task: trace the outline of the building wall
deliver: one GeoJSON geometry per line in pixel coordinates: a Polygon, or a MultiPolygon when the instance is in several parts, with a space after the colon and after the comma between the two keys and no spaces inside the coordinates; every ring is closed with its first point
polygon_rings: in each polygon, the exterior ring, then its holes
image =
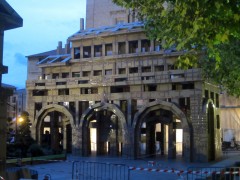
{"type": "MultiPolygon", "coordinates": [[[[204,98],[209,99],[213,99],[214,103],[217,104],[218,95],[218,89],[210,84],[204,83],[201,74],[201,69],[187,69],[189,70],[174,69],[174,63],[181,52],[173,52],[167,55],[163,50],[155,49],[154,45],[154,41],[151,41],[148,53],[142,48],[142,43],[146,36],[140,27],[132,32],[124,30],[111,35],[104,33],[97,38],[91,35],[87,38],[77,37],[72,38],[72,53],[74,48],[80,48],[80,57],[74,59],[74,54],[72,54],[72,59],[68,65],[41,65],[42,73],[48,74],[48,78],[39,80],[28,80],[27,84],[29,100],[28,101],[28,110],[31,120],[36,122],[40,109],[36,110],[36,104],[40,103],[42,108],[50,104],[61,104],[73,102],[75,105],[74,126],[78,127],[82,117],[88,107],[99,102],[108,102],[119,106],[121,111],[126,117],[126,121],[129,126],[133,123],[135,113],[144,107],[149,105],[151,101],[161,100],[164,101],[170,101],[178,106],[186,115],[189,119],[193,127],[194,151],[194,155],[195,161],[208,161],[208,151],[209,147],[206,144],[208,140],[207,130],[208,124],[206,113],[204,110],[204,98]],[[134,53],[130,53],[129,49],[130,43],[136,39],[139,48],[134,53]],[[83,50],[85,46],[91,46],[92,53],[88,59],[83,57],[83,50]],[[126,42],[126,53],[119,55],[119,42],[126,42]],[[102,56],[95,57],[94,50],[96,45],[102,45],[102,56]],[[112,42],[112,51],[111,55],[104,54],[106,45],[112,42]],[[41,91],[46,95],[33,95],[33,91],[41,91]],[[114,93],[113,87],[118,88],[126,87],[114,93]],[[79,77],[74,77],[73,73],[79,73],[79,77]],[[68,73],[67,78],[62,77],[64,73],[68,73]],[[122,106],[124,100],[126,103],[126,107],[122,106]],[[110,75],[105,73],[111,69],[110,75]],[[160,65],[164,69],[158,69],[160,65]],[[40,87],[35,85],[42,83],[40,87]],[[136,73],[131,70],[137,69],[136,73]],[[156,88],[151,89],[153,84],[156,88]],[[90,105],[86,106],[85,101],[90,105]]],[[[216,158],[220,158],[221,150],[218,148],[221,141],[217,141],[216,154],[216,158]]],[[[215,131],[216,139],[220,139],[219,127],[215,127],[215,131]]],[[[219,113],[217,108],[214,113],[214,122],[216,121],[216,117],[219,113]]]]}
{"type": "Polygon", "coordinates": [[[131,19],[129,10],[127,10],[116,5],[110,0],[87,0],[86,17],[86,28],[93,28],[105,26],[111,26],[123,21],[126,23],[128,22],[132,22],[132,19],[131,19]]]}

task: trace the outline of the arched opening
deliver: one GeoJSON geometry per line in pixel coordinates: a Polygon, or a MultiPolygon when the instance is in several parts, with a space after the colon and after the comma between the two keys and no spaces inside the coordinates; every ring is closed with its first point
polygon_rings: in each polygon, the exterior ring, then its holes
{"type": "Polygon", "coordinates": [[[35,130],[36,135],[36,139],[40,145],[44,147],[46,153],[52,153],[54,154],[64,152],[71,153],[72,151],[72,131],[73,117],[69,112],[64,106],[56,105],[49,105],[44,107],[39,111],[39,112],[36,119],[34,125],[33,123],[33,127],[35,130]]]}
{"type": "Polygon", "coordinates": [[[172,103],[163,101],[155,101],[157,102],[152,102],[147,106],[141,109],[135,116],[133,125],[135,129],[134,142],[135,151],[134,154],[135,158],[141,158],[160,155],[165,155],[169,158],[174,159],[177,155],[181,155],[188,161],[192,161],[192,151],[191,153],[192,145],[191,127],[186,117],[182,111],[178,107],[172,103]]]}
{"type": "Polygon", "coordinates": [[[113,104],[98,103],[87,110],[84,116],[81,120],[80,126],[82,127],[82,135],[83,139],[82,142],[83,156],[98,155],[103,155],[120,156],[124,153],[123,146],[127,143],[126,136],[126,129],[125,118],[121,111],[113,104]]]}

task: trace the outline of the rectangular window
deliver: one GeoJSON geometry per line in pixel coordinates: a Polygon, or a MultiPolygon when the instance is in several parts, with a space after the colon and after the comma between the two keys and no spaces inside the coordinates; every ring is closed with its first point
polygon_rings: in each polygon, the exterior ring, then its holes
{"type": "Polygon", "coordinates": [[[113,55],[113,49],[112,44],[106,44],[105,47],[105,56],[109,56],[113,55]]]}
{"type": "Polygon", "coordinates": [[[150,41],[148,40],[141,40],[141,51],[144,52],[149,52],[150,50],[150,41]]]}
{"type": "Polygon", "coordinates": [[[80,72],[72,72],[72,76],[73,78],[76,77],[80,77],[80,72]]]}
{"type": "Polygon", "coordinates": [[[75,47],[74,50],[74,59],[80,59],[80,47],[75,47]]]}
{"type": "Polygon", "coordinates": [[[215,102],[214,93],[215,92],[210,92],[210,97],[213,101],[214,102],[215,102]]]}
{"type": "Polygon", "coordinates": [[[91,56],[91,46],[84,46],[83,49],[83,58],[90,58],[91,56]]]}
{"type": "Polygon", "coordinates": [[[83,77],[89,77],[91,75],[91,71],[83,71],[82,74],[83,77]]]}
{"type": "Polygon", "coordinates": [[[62,73],[62,78],[69,78],[69,73],[62,73]]]}
{"type": "Polygon", "coordinates": [[[137,53],[138,45],[138,41],[137,40],[135,41],[129,41],[129,53],[137,53]]]}
{"type": "Polygon", "coordinates": [[[102,74],[102,70],[95,70],[93,73],[94,76],[101,76],[102,74]]]}
{"type": "Polygon", "coordinates": [[[36,104],[35,102],[35,110],[38,111],[42,108],[42,103],[37,102],[36,104]]]}
{"type": "Polygon", "coordinates": [[[52,75],[52,79],[58,79],[59,77],[59,73],[53,73],[52,75]]]}
{"type": "Polygon", "coordinates": [[[151,66],[145,66],[147,67],[142,67],[142,73],[151,72],[151,66]]]}
{"type": "Polygon", "coordinates": [[[98,88],[96,87],[92,88],[81,88],[80,93],[83,94],[98,94],[98,88]]]}
{"type": "Polygon", "coordinates": [[[116,77],[115,82],[123,82],[127,81],[127,78],[117,78],[116,77]]]}
{"type": "Polygon", "coordinates": [[[118,70],[118,74],[126,74],[126,68],[119,68],[118,70]]]}
{"type": "Polygon", "coordinates": [[[150,91],[157,91],[157,85],[153,84],[149,84],[151,85],[144,85],[144,90],[145,92],[150,91]]]}
{"type": "Polygon", "coordinates": [[[164,65],[158,65],[153,68],[155,68],[155,72],[156,72],[164,71],[164,65]]]}
{"type": "Polygon", "coordinates": [[[207,90],[205,90],[205,98],[208,99],[209,99],[209,91],[207,90]]]}
{"type": "Polygon", "coordinates": [[[102,55],[102,45],[95,45],[94,48],[94,57],[101,57],[102,55]]]}
{"type": "Polygon", "coordinates": [[[138,67],[131,67],[133,68],[129,68],[129,72],[130,74],[134,73],[138,73],[138,67]]]}
{"type": "Polygon", "coordinates": [[[58,91],[58,95],[69,95],[69,89],[59,89],[58,91]]]}
{"type": "Polygon", "coordinates": [[[47,96],[48,95],[48,91],[46,90],[33,90],[32,95],[35,96],[47,96]]]}
{"type": "Polygon", "coordinates": [[[168,66],[168,70],[174,70],[174,65],[169,64],[168,66]]]}
{"type": "Polygon", "coordinates": [[[35,83],[35,86],[45,86],[45,83],[35,83]]]}
{"type": "Polygon", "coordinates": [[[112,69],[106,69],[105,71],[105,75],[112,75],[112,69]]]}
{"type": "Polygon", "coordinates": [[[130,87],[128,86],[112,86],[110,91],[112,92],[110,93],[119,93],[126,92],[130,92],[130,87]]]}
{"type": "Polygon", "coordinates": [[[186,83],[183,83],[182,85],[182,89],[194,89],[194,82],[190,82],[186,83]]]}
{"type": "Polygon", "coordinates": [[[170,80],[171,79],[184,78],[184,74],[183,73],[181,74],[170,74],[169,78],[170,76],[170,80]]]}
{"type": "Polygon", "coordinates": [[[79,79],[78,84],[88,84],[90,82],[87,80],[80,80],[79,79]]]}
{"type": "Polygon", "coordinates": [[[118,54],[126,54],[126,43],[124,42],[119,42],[118,45],[118,54]]]}
{"type": "Polygon", "coordinates": [[[56,85],[66,85],[66,82],[56,82],[56,85]]]}

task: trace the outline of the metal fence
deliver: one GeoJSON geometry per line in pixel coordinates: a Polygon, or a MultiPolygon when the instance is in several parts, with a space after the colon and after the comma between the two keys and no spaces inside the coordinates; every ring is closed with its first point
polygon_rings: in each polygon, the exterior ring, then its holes
{"type": "Polygon", "coordinates": [[[127,165],[123,164],[105,163],[98,162],[78,161],[74,161],[72,167],[72,180],[119,180],[129,180],[130,178],[130,171],[127,165]]]}
{"type": "Polygon", "coordinates": [[[231,167],[227,168],[221,167],[189,167],[187,171],[187,180],[240,180],[240,167],[231,167]]]}

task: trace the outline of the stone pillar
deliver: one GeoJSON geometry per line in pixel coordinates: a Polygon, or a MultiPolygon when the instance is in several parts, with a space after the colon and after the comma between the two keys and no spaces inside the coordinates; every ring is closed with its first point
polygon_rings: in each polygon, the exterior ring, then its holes
{"type": "Polygon", "coordinates": [[[131,125],[132,121],[132,100],[130,99],[128,100],[127,109],[127,113],[128,111],[127,116],[127,124],[130,125],[131,125]]]}
{"type": "Polygon", "coordinates": [[[151,40],[150,43],[150,52],[153,52],[155,48],[154,45],[154,40],[151,40]]]}
{"type": "Polygon", "coordinates": [[[138,40],[138,47],[136,52],[139,53],[142,51],[141,46],[141,40],[138,40]]]}
{"type": "Polygon", "coordinates": [[[106,50],[105,45],[107,44],[103,43],[102,46],[102,57],[105,57],[106,56],[105,52],[106,54],[105,48],[106,50]]]}
{"type": "Polygon", "coordinates": [[[80,118],[82,117],[79,117],[79,101],[75,101],[75,121],[74,121],[76,126],[78,127],[80,123],[80,118]]]}
{"type": "Polygon", "coordinates": [[[130,53],[129,52],[129,42],[127,41],[125,41],[126,45],[126,54],[130,53]]]}
{"type": "MultiPolygon", "coordinates": [[[[80,45],[80,59],[83,59],[83,47],[84,46],[80,45]]],[[[72,52],[73,52],[73,51],[72,50],[72,52]]]]}
{"type": "Polygon", "coordinates": [[[85,154],[84,154],[82,144],[82,131],[80,131],[80,128],[74,127],[72,127],[72,154],[75,155],[87,155],[85,154]]]}
{"type": "Polygon", "coordinates": [[[91,58],[95,56],[94,53],[94,46],[92,42],[91,48],[91,52],[90,56],[91,58]]]}
{"type": "Polygon", "coordinates": [[[118,42],[115,41],[113,44],[113,55],[118,55],[118,42]]]}
{"type": "Polygon", "coordinates": [[[166,134],[165,136],[166,132],[166,125],[162,124],[161,125],[161,134],[160,143],[161,151],[161,155],[164,155],[166,150],[166,134]]]}
{"type": "Polygon", "coordinates": [[[175,159],[176,157],[176,132],[174,128],[173,130],[173,123],[171,123],[169,124],[168,137],[169,135],[168,145],[169,149],[168,147],[168,158],[171,159],[175,159]]]}
{"type": "Polygon", "coordinates": [[[58,113],[56,112],[52,112],[50,117],[50,121],[51,137],[51,149],[55,152],[57,152],[59,149],[59,137],[58,122],[58,113]]]}
{"type": "Polygon", "coordinates": [[[110,141],[110,155],[116,156],[119,155],[119,132],[118,117],[116,116],[111,119],[111,120],[113,124],[113,129],[111,130],[110,141]]]}

